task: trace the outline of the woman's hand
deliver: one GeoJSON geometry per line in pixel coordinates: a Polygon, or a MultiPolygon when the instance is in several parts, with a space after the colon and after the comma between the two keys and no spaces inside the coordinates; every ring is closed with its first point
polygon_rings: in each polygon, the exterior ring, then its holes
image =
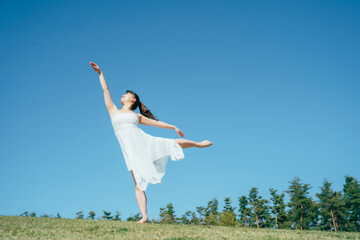
{"type": "Polygon", "coordinates": [[[98,65],[92,62],[90,62],[90,64],[99,75],[102,73],[98,65]]]}
{"type": "Polygon", "coordinates": [[[184,135],[181,130],[176,127],[173,129],[182,137],[184,137],[184,135]]]}

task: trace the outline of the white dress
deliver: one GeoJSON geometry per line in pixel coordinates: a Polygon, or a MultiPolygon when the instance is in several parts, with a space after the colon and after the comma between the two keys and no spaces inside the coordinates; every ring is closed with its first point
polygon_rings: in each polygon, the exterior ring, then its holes
{"type": "Polygon", "coordinates": [[[111,119],[112,124],[114,131],[122,150],[128,171],[132,170],[137,184],[140,190],[145,191],[147,187],[148,183],[156,184],[159,183],[161,184],[161,180],[165,173],[167,163],[169,156],[173,162],[184,158],[183,148],[177,143],[175,139],[151,136],[138,127],[139,118],[135,112],[116,112],[111,119]]]}

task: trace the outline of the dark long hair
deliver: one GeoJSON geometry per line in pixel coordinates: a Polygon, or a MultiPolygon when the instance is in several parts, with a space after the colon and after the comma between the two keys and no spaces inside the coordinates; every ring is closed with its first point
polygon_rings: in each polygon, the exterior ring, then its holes
{"type": "Polygon", "coordinates": [[[134,92],[130,90],[126,90],[126,93],[130,93],[133,94],[136,100],[134,104],[131,106],[131,110],[135,110],[138,106],[139,107],[140,113],[145,116],[151,119],[153,119],[159,121],[159,119],[154,116],[151,112],[140,100],[137,94],[134,92]]]}

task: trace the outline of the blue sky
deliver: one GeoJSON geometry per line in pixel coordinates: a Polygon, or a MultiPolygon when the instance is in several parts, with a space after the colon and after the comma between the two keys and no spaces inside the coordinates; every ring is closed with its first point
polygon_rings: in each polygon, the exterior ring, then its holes
{"type": "MultiPolygon", "coordinates": [[[[248,194],[251,187],[257,186],[262,197],[269,198],[269,187],[275,188],[281,192],[287,189],[290,181],[296,176],[312,186],[311,193],[314,197],[325,177],[332,183],[335,190],[342,190],[346,174],[360,179],[360,84],[359,80],[360,72],[360,5],[358,1],[100,1],[0,1],[0,68],[2,75],[0,132],[0,215],[18,215],[25,211],[34,211],[39,215],[60,213],[61,217],[74,218],[77,211],[95,211],[98,217],[105,210],[114,212],[119,209],[123,220],[139,211],[132,176],[127,170],[120,146],[113,131],[97,73],[89,65],[90,60],[97,63],[103,71],[113,100],[120,109],[120,99],[127,89],[135,91],[143,102],[160,120],[178,127],[185,134],[184,138],[199,141],[210,139],[215,145],[205,149],[193,148],[184,149],[185,158],[177,162],[169,160],[162,184],[149,184],[146,192],[149,218],[158,218],[160,208],[172,203],[179,218],[188,210],[195,211],[197,206],[204,206],[215,196],[218,200],[221,211],[225,197],[231,197],[234,208],[238,206],[238,197],[248,194]]],[[[174,130],[138,125],[146,132],[154,136],[179,138],[174,130]]]]}

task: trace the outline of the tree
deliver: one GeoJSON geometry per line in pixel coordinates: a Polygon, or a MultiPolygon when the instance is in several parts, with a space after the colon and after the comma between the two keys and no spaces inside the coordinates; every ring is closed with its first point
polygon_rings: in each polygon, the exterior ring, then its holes
{"type": "Polygon", "coordinates": [[[196,213],[192,211],[187,211],[180,219],[181,223],[185,224],[189,224],[194,225],[199,224],[199,220],[196,216],[196,213]]]}
{"type": "Polygon", "coordinates": [[[236,223],[236,215],[234,212],[235,208],[232,207],[230,197],[226,197],[224,201],[225,201],[225,203],[223,211],[219,215],[219,221],[220,225],[227,226],[234,226],[236,223]]]}
{"type": "Polygon", "coordinates": [[[285,212],[286,205],[284,201],[285,194],[283,193],[279,195],[278,193],[277,195],[277,190],[270,188],[269,190],[272,197],[270,198],[271,202],[272,200],[273,206],[270,207],[271,211],[274,216],[275,222],[275,228],[283,228],[285,225],[286,220],[287,222],[286,210],[285,212]]]}
{"type": "Polygon", "coordinates": [[[106,212],[104,209],[103,211],[104,215],[101,217],[105,220],[112,220],[113,216],[111,216],[111,212],[106,212]]]}
{"type": "Polygon", "coordinates": [[[205,207],[201,206],[197,207],[196,208],[197,213],[198,211],[199,217],[199,224],[204,224],[205,222],[205,207]]]}
{"type": "Polygon", "coordinates": [[[334,229],[336,232],[339,228],[339,219],[340,221],[344,218],[345,212],[344,203],[342,199],[342,195],[341,191],[339,192],[334,192],[331,188],[331,183],[326,179],[324,179],[323,186],[319,189],[321,189],[321,193],[316,193],[316,195],[319,200],[320,214],[321,218],[320,227],[321,229],[328,230],[334,229]]]}
{"type": "Polygon", "coordinates": [[[181,223],[184,224],[190,224],[191,213],[192,213],[191,211],[187,211],[180,219],[181,223]]]}
{"type": "Polygon", "coordinates": [[[152,218],[149,222],[154,223],[159,223],[159,219],[152,218]]]}
{"type": "Polygon", "coordinates": [[[170,203],[166,205],[166,209],[164,208],[160,208],[160,216],[161,218],[160,223],[176,223],[176,218],[174,208],[172,204],[170,203]]]}
{"type": "Polygon", "coordinates": [[[343,189],[344,195],[344,199],[346,210],[346,217],[349,223],[348,227],[347,225],[347,230],[354,231],[360,231],[360,185],[358,180],[353,177],[347,176],[345,176],[345,183],[343,189]]]}
{"type": "Polygon", "coordinates": [[[267,204],[268,204],[268,200],[264,199],[260,196],[258,195],[258,191],[256,187],[254,187],[250,189],[248,200],[249,198],[249,205],[251,205],[251,214],[255,220],[255,221],[257,228],[264,227],[268,226],[270,222],[269,208],[267,204]]]}
{"type": "Polygon", "coordinates": [[[131,216],[130,215],[127,219],[127,221],[137,221],[141,220],[142,217],[139,215],[142,213],[136,213],[135,215],[131,216]]]}
{"type": "Polygon", "coordinates": [[[290,194],[290,201],[288,204],[289,209],[288,216],[292,224],[292,227],[296,229],[299,228],[302,230],[305,229],[309,229],[312,225],[316,224],[316,205],[314,201],[308,196],[309,194],[310,184],[302,184],[300,178],[296,177],[290,182],[290,185],[286,193],[290,194]]]}
{"type": "Polygon", "coordinates": [[[20,214],[20,216],[22,216],[29,217],[30,215],[28,211],[26,211],[20,214]]]}
{"type": "Polygon", "coordinates": [[[122,214],[118,211],[116,211],[116,214],[112,220],[119,221],[121,221],[120,215],[122,214]]]}
{"type": "Polygon", "coordinates": [[[232,207],[231,203],[232,205],[230,197],[226,197],[224,201],[225,203],[224,207],[223,212],[234,212],[235,208],[233,207],[232,207]]]}
{"type": "Polygon", "coordinates": [[[208,202],[208,206],[205,209],[205,224],[208,225],[217,225],[219,221],[218,216],[219,215],[218,210],[218,202],[216,198],[213,198],[212,200],[208,202]]]}
{"type": "Polygon", "coordinates": [[[196,218],[196,213],[191,211],[187,211],[183,217],[183,218],[185,217],[189,220],[188,224],[195,225],[200,224],[200,220],[197,216],[196,218]]]}
{"type": "Polygon", "coordinates": [[[91,219],[95,219],[95,214],[96,216],[95,212],[91,211],[88,213],[88,217],[86,218],[91,219]]]}
{"type": "Polygon", "coordinates": [[[80,211],[75,214],[77,215],[76,219],[83,219],[84,216],[83,211],[80,211]]]}
{"type": "Polygon", "coordinates": [[[239,211],[238,209],[239,215],[239,222],[245,227],[250,226],[250,222],[249,222],[251,218],[251,208],[248,207],[248,200],[246,196],[242,196],[240,197],[239,198],[239,211]]]}

